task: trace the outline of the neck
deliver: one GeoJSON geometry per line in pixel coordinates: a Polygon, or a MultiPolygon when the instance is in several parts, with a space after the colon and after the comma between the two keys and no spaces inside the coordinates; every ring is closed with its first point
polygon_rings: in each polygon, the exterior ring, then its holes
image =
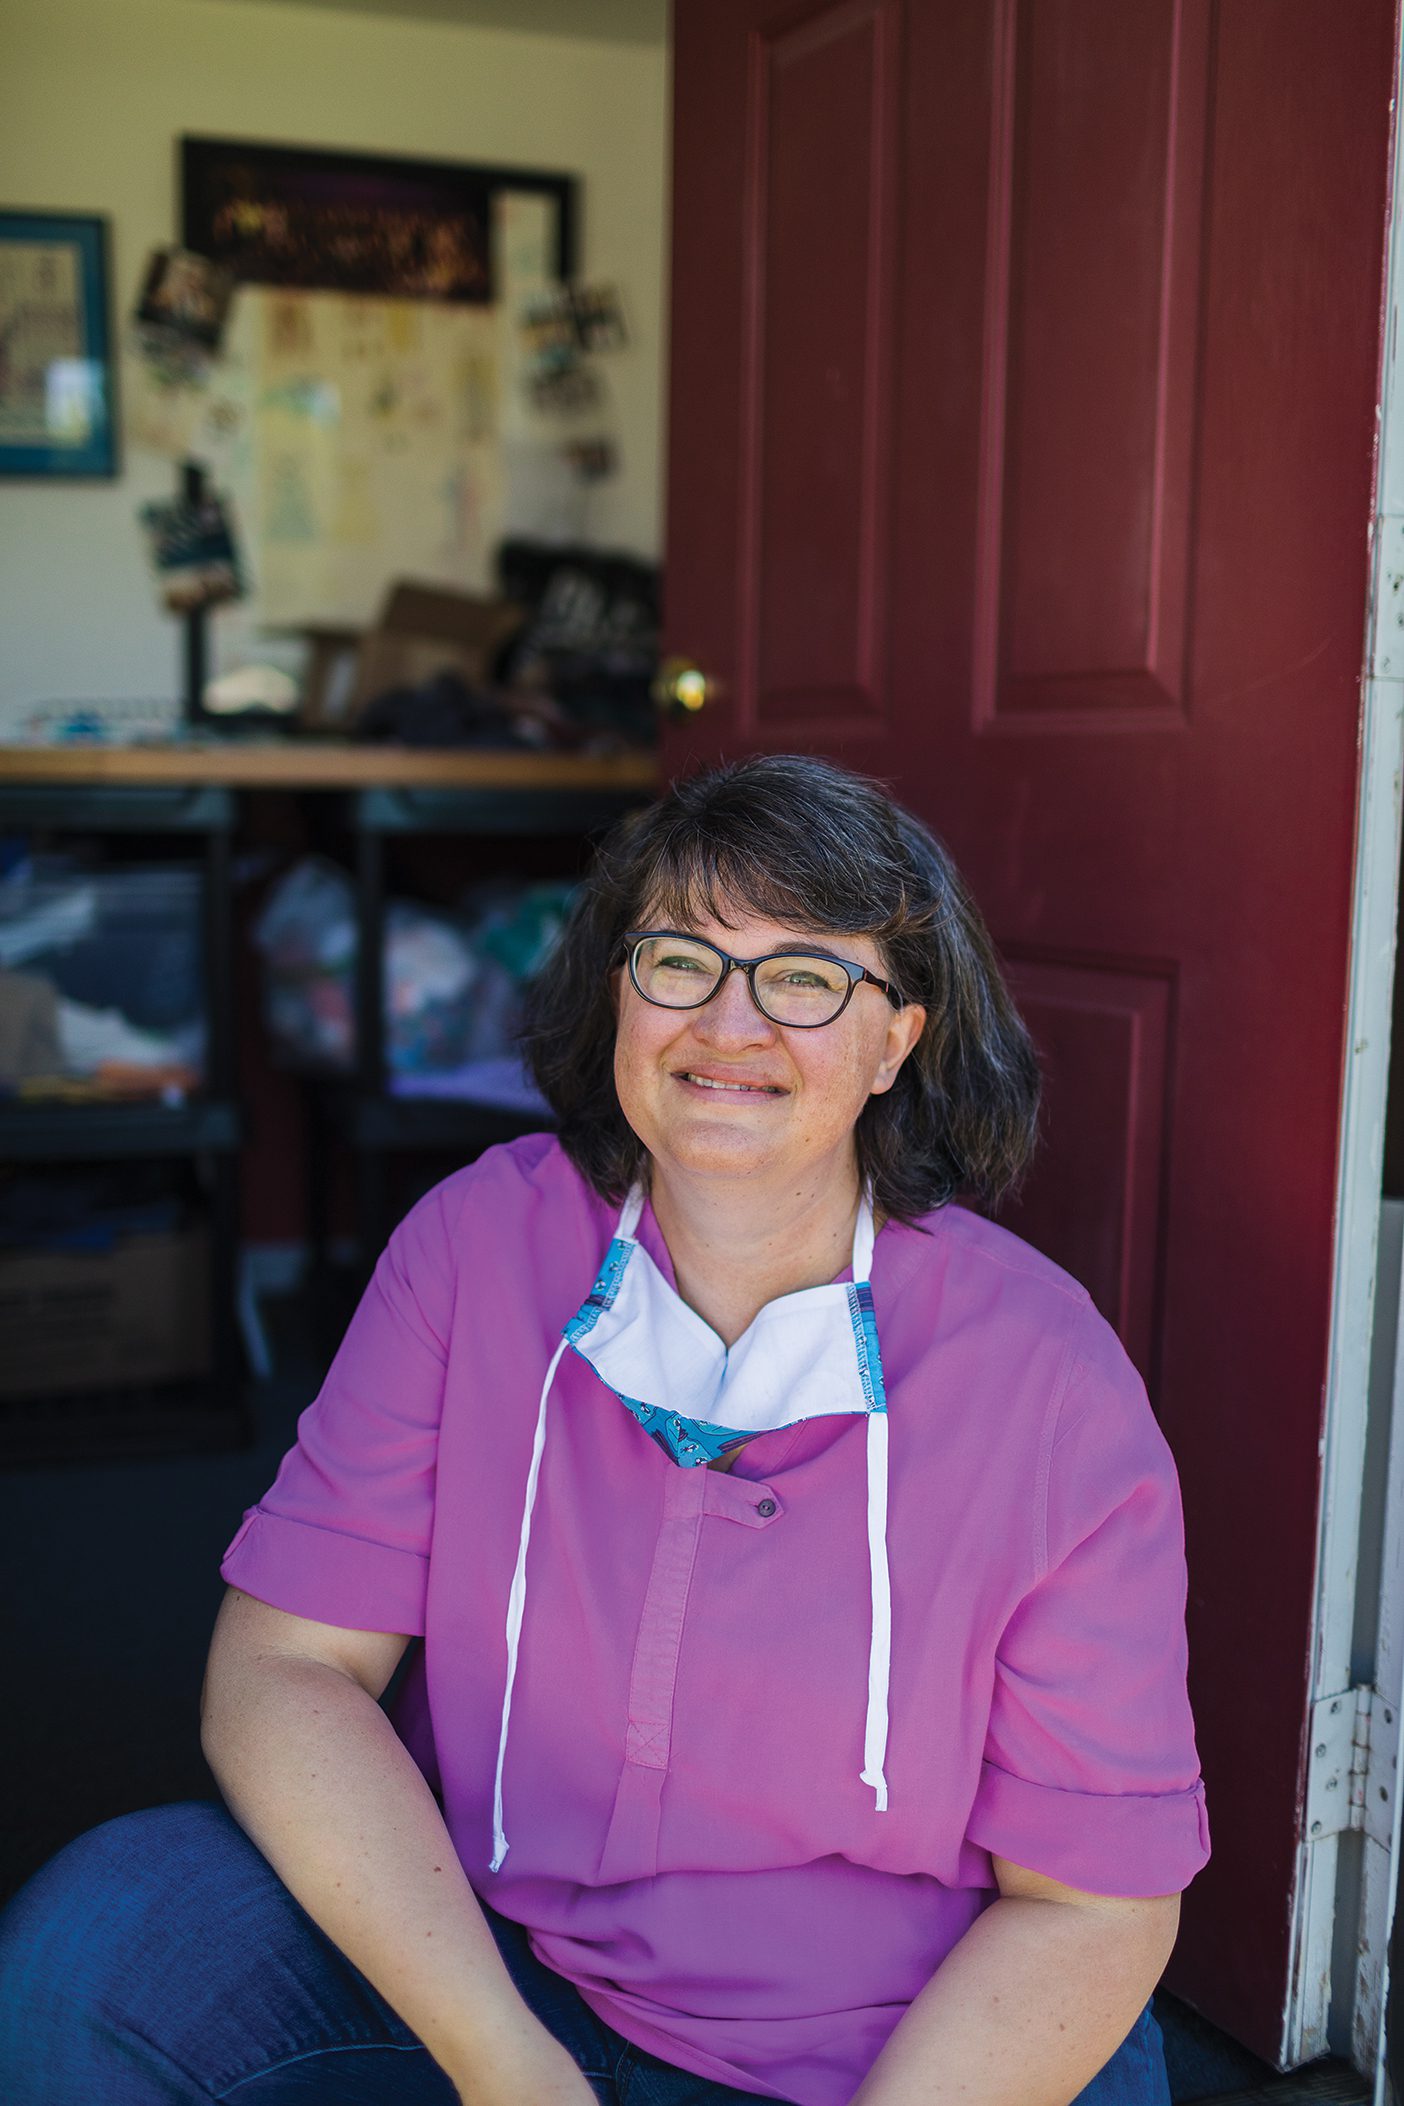
{"type": "Polygon", "coordinates": [[[769,1198],[748,1181],[695,1180],[654,1165],[650,1193],[654,1213],[671,1258],[680,1295],[731,1346],[762,1308],[780,1295],[828,1283],[850,1260],[859,1203],[857,1160],[849,1160],[845,1173],[769,1198]]]}

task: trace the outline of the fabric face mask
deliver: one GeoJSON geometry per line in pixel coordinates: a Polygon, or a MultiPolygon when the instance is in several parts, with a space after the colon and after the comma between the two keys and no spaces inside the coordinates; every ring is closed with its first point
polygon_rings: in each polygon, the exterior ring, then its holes
{"type": "Polygon", "coordinates": [[[799,1290],[767,1304],[731,1348],[676,1293],[635,1237],[645,1198],[637,1186],[626,1201],[597,1279],[579,1310],[567,1323],[543,1380],[507,1620],[507,1668],[494,1797],[494,1872],[509,1848],[503,1825],[503,1777],[510,1712],[525,1605],[527,1554],[552,1382],[563,1351],[572,1347],[675,1464],[690,1468],[719,1460],[753,1436],[819,1417],[859,1415],[866,1419],[867,1515],[872,1615],[862,1781],[874,1791],[877,1811],[887,1811],[885,1765],[890,1671],[890,1578],[887,1559],[888,1431],[885,1389],[869,1280],[875,1231],[869,1194],[861,1199],[852,1252],[852,1281],[799,1290]]]}
{"type": "Polygon", "coordinates": [[[885,1412],[881,1362],[868,1280],[874,1237],[872,1210],[866,1194],[860,1207],[852,1254],[853,1284],[827,1284],[785,1295],[766,1305],[731,1349],[676,1293],[635,1237],[644,1195],[637,1187],[626,1202],[598,1278],[585,1302],[565,1328],[565,1339],[674,1461],[686,1468],[718,1460],[758,1433],[779,1430],[811,1418],[885,1412]]]}

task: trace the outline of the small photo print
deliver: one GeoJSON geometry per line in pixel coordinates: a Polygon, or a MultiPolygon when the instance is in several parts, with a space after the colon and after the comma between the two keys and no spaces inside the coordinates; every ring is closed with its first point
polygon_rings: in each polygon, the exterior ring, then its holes
{"type": "Polygon", "coordinates": [[[521,325],[527,359],[537,367],[568,365],[580,355],[590,356],[623,348],[629,340],[618,289],[610,285],[579,285],[560,287],[533,297],[523,313],[521,325]]]}
{"type": "Polygon", "coordinates": [[[159,341],[214,356],[221,343],[235,284],[234,273],[191,251],[167,246],[152,252],[134,316],[138,326],[159,341]]]}
{"type": "Polygon", "coordinates": [[[532,373],[529,383],[531,397],[537,409],[548,414],[567,415],[594,408],[600,402],[602,390],[598,376],[587,365],[577,362],[557,367],[547,367],[532,373]]]}
{"type": "Polygon", "coordinates": [[[628,334],[618,289],[609,285],[576,285],[571,294],[577,338],[581,349],[590,355],[622,349],[628,342],[628,334]]]}
{"type": "Polygon", "coordinates": [[[194,502],[184,499],[146,503],[139,512],[164,609],[181,615],[242,598],[244,587],[231,516],[222,498],[213,496],[194,502]]]}
{"type": "Polygon", "coordinates": [[[562,289],[534,297],[524,311],[521,324],[525,353],[532,365],[539,370],[556,369],[573,365],[578,358],[579,344],[572,299],[568,290],[562,289]]]}
{"type": "Polygon", "coordinates": [[[562,450],[575,476],[582,484],[605,480],[615,472],[617,465],[616,450],[611,440],[605,437],[574,439],[562,450]]]}

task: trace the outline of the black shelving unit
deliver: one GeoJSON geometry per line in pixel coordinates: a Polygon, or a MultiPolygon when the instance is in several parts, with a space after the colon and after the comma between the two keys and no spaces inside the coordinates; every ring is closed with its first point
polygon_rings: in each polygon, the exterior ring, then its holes
{"type": "Polygon", "coordinates": [[[416,1152],[454,1154],[463,1161],[541,1124],[539,1119],[461,1100],[400,1099],[387,1093],[384,1018],[384,965],[387,841],[391,836],[410,834],[471,835],[483,839],[589,838],[647,800],[647,791],[618,789],[441,788],[369,788],[348,798],[345,819],[355,840],[358,935],[356,987],[356,1064],[350,1082],[339,1087],[323,1082],[312,1091],[313,1170],[308,1184],[313,1210],[311,1238],[314,1251],[326,1251],[324,1162],[329,1128],[350,1147],[354,1160],[357,1245],[362,1271],[368,1271],[389,1230],[387,1156],[416,1152]]]}
{"type": "Polygon", "coordinates": [[[202,842],[204,987],[207,1039],[204,1092],[182,1103],[7,1103],[0,1107],[0,1162],[31,1165],[186,1157],[198,1166],[207,1205],[212,1373],[205,1382],[53,1398],[0,1408],[0,1459],[11,1462],[236,1446],[253,1436],[246,1402],[237,1314],[238,1211],[237,1156],[243,1130],[236,1096],[232,982],[232,848],[236,798],[219,786],[0,783],[0,828],[20,833],[187,835],[202,842]]]}

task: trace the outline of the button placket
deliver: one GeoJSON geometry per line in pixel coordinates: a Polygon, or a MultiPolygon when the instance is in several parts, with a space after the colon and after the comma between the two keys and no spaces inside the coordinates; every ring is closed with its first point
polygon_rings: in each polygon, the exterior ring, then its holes
{"type": "Polygon", "coordinates": [[[663,1511],[631,1665],[624,1760],[600,1863],[600,1878],[611,1880],[648,1877],[656,1870],[662,1787],[670,1760],[672,1716],[682,1638],[706,1498],[706,1470],[671,1467],[664,1482],[663,1511]]]}
{"type": "Polygon", "coordinates": [[[704,1500],[688,1480],[701,1473],[674,1467],[666,1483],[663,1518],[646,1595],[631,1673],[626,1760],[648,1767],[667,1769],[670,1749],[672,1709],[686,1608],[696,1557],[704,1500]]]}

